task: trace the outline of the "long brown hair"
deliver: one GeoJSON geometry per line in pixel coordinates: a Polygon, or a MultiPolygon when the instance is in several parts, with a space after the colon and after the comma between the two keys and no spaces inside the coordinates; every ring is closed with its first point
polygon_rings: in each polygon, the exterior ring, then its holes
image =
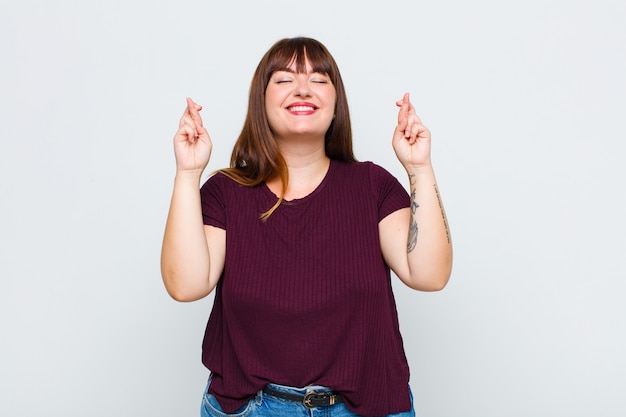
{"type": "Polygon", "coordinates": [[[309,62],[314,72],[327,74],[336,89],[336,101],[335,116],[325,135],[325,151],[328,158],[346,162],[356,162],[352,148],[352,135],[347,98],[342,79],[336,62],[325,46],[318,41],[310,38],[298,37],[279,40],[268,50],[259,63],[252,80],[249,95],[248,112],[241,132],[231,154],[230,168],[219,170],[240,184],[246,186],[255,186],[277,177],[281,179],[282,187],[280,198],[274,206],[260,216],[266,220],[282,201],[288,185],[288,170],[269,125],[265,103],[266,88],[273,73],[294,64],[297,72],[306,72],[306,63],[309,62]]]}

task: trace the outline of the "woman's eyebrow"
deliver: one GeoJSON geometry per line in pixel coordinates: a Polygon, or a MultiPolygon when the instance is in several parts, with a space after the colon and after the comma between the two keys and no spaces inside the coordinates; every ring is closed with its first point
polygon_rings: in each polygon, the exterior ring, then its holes
{"type": "Polygon", "coordinates": [[[273,73],[281,72],[285,72],[293,74],[300,74],[300,73],[309,75],[312,74],[319,74],[321,75],[328,76],[330,75],[326,72],[322,70],[313,70],[306,72],[300,72],[296,70],[289,68],[278,68],[280,69],[276,69],[273,73]]]}

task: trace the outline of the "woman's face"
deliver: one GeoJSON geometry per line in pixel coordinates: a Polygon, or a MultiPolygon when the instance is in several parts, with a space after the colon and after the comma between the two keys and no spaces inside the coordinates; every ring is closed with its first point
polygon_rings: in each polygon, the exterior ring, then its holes
{"type": "Polygon", "coordinates": [[[306,73],[296,73],[295,68],[295,63],[285,70],[273,72],[266,89],[265,102],[269,125],[278,140],[297,136],[324,140],[325,135],[334,117],[336,98],[336,90],[327,74],[313,72],[310,64],[307,60],[306,67],[306,73]]]}

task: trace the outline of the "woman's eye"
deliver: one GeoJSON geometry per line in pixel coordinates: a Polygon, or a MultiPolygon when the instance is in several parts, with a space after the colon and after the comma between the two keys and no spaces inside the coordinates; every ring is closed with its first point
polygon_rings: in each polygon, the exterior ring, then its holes
{"type": "Polygon", "coordinates": [[[330,83],[329,77],[325,74],[320,73],[316,73],[311,75],[313,76],[310,78],[311,82],[315,83],[326,84],[330,83]]]}

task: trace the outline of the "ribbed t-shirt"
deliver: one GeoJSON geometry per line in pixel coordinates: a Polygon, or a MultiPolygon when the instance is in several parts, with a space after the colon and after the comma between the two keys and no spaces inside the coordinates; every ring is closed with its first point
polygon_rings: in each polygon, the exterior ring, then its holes
{"type": "Polygon", "coordinates": [[[389,268],[381,255],[378,225],[381,220],[396,210],[410,206],[408,193],[395,177],[381,167],[370,162],[343,163],[333,160],[323,180],[315,190],[304,198],[283,202],[265,222],[259,217],[276,203],[277,198],[265,184],[254,187],[242,186],[220,173],[209,178],[200,189],[204,223],[224,229],[226,233],[226,253],[224,269],[217,287],[203,342],[202,361],[212,374],[210,390],[227,414],[236,411],[269,382],[295,387],[318,385],[330,387],[341,394],[348,409],[363,416],[385,415],[409,410],[411,406],[409,390],[409,371],[399,327],[389,268]]]}

